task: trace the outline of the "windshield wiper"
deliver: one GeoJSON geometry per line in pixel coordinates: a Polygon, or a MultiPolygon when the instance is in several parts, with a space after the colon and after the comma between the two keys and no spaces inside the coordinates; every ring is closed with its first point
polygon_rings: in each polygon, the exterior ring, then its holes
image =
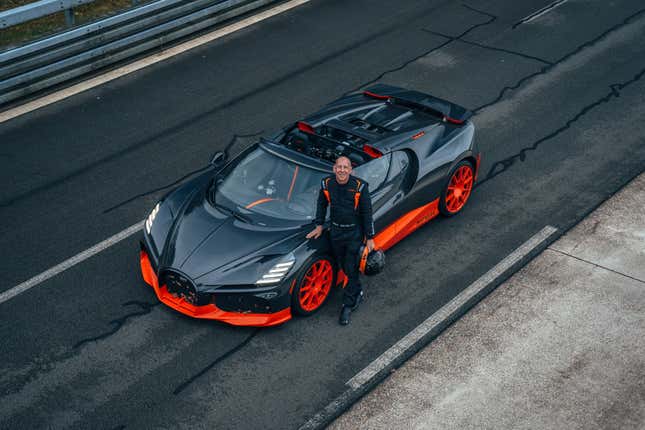
{"type": "Polygon", "coordinates": [[[251,224],[251,219],[248,217],[236,211],[213,200],[212,202],[215,207],[223,212],[227,213],[228,215],[232,216],[241,221],[247,223],[251,224]]]}
{"type": "Polygon", "coordinates": [[[246,223],[251,224],[251,219],[248,217],[244,215],[239,212],[232,210],[230,210],[233,216],[237,219],[241,221],[246,223]]]}
{"type": "Polygon", "coordinates": [[[223,212],[229,215],[234,217],[240,221],[250,224],[252,223],[250,218],[222,204],[217,202],[215,197],[217,189],[217,175],[209,188],[208,197],[213,206],[223,212]]]}

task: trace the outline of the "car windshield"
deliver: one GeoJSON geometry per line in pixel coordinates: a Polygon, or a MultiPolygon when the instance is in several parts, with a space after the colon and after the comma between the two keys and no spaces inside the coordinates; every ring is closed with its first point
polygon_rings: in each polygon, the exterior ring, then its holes
{"type": "Polygon", "coordinates": [[[315,218],[316,201],[320,187],[321,179],[327,174],[291,162],[274,155],[261,148],[257,148],[246,156],[220,179],[216,183],[215,201],[221,204],[222,197],[231,202],[237,207],[233,210],[243,213],[249,213],[253,212],[282,219],[308,221],[315,218]]]}

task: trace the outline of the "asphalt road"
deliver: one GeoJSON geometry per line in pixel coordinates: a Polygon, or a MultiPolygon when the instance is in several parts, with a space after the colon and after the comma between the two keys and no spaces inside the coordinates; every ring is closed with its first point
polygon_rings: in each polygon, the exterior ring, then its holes
{"type": "Polygon", "coordinates": [[[0,428],[295,428],[344,390],[344,383],[410,330],[547,224],[566,230],[645,168],[645,6],[639,1],[569,0],[527,22],[522,20],[552,1],[352,1],[314,0],[295,9],[154,66],[0,125],[0,271],[3,275],[0,291],[4,291],[143,219],[160,196],[185,175],[205,165],[212,153],[236,139],[238,147],[313,111],[342,94],[377,81],[419,89],[475,109],[478,140],[483,154],[481,178],[466,210],[456,218],[435,220],[389,251],[387,272],[366,281],[367,300],[346,328],[336,324],[341,297],[337,292],[317,315],[268,329],[238,328],[212,322],[193,320],[158,304],[152,290],[145,285],[138,270],[138,236],[131,237],[5,303],[0,304],[0,428]]]}

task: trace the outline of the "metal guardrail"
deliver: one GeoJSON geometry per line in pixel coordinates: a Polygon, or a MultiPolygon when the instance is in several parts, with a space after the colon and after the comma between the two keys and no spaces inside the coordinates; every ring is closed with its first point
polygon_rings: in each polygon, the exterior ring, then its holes
{"type": "Polygon", "coordinates": [[[42,0],[15,8],[0,12],[0,29],[2,29],[19,24],[48,15],[62,11],[66,13],[66,19],[69,26],[73,20],[73,14],[67,13],[68,11],[72,11],[74,7],[93,2],[94,0],[42,0]]]}
{"type": "Polygon", "coordinates": [[[159,0],[125,12],[24,46],[0,53],[0,105],[107,66],[169,43],[226,20],[272,3],[277,0],[159,0]]]}

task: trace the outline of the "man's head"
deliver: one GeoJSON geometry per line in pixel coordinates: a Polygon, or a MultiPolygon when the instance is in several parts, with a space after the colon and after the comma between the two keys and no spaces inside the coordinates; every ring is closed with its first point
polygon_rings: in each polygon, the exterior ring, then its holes
{"type": "Polygon", "coordinates": [[[348,157],[344,156],[341,156],[337,158],[335,163],[333,167],[333,171],[336,177],[336,181],[340,184],[344,184],[348,182],[352,169],[351,163],[348,157]]]}

